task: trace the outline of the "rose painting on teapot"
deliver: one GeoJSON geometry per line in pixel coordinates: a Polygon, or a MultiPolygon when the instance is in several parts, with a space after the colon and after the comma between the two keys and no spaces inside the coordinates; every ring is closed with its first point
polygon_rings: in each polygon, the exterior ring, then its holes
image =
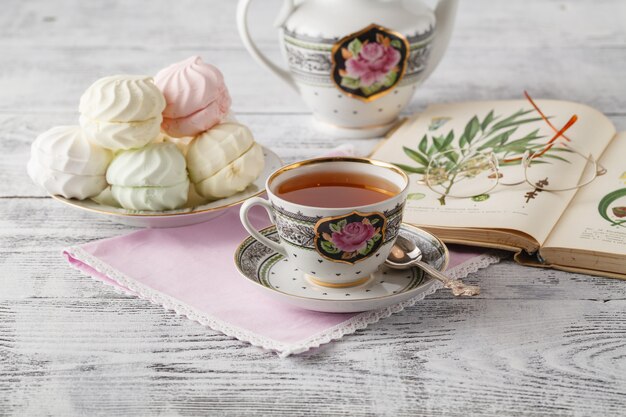
{"type": "Polygon", "coordinates": [[[332,80],[338,88],[350,96],[366,101],[371,101],[391,91],[393,87],[401,81],[404,75],[409,48],[409,43],[402,35],[376,25],[372,25],[361,32],[345,37],[334,45],[331,56],[332,64],[332,80]]]}

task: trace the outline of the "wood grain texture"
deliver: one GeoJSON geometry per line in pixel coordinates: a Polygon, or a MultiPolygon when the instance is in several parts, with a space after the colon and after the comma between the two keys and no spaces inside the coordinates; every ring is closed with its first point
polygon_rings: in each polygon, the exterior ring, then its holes
{"type": "MultiPolygon", "coordinates": [[[[77,112],[79,97],[88,86],[99,77],[112,74],[127,73],[153,74],[171,62],[177,61],[198,53],[221,68],[233,98],[233,108],[236,113],[260,112],[285,113],[309,113],[296,94],[269,72],[259,67],[245,51],[240,49],[216,50],[207,47],[178,49],[171,51],[159,49],[149,50],[122,47],[101,49],[84,48],[38,49],[36,61],[19,46],[2,47],[0,61],[4,74],[0,79],[0,90],[5,91],[8,99],[0,101],[0,111],[34,113],[66,111],[77,112]]],[[[417,92],[407,111],[414,112],[432,102],[474,100],[523,98],[522,93],[527,88],[536,98],[556,98],[587,103],[610,115],[626,113],[623,102],[626,82],[626,73],[610,70],[626,66],[626,55],[623,49],[612,47],[549,48],[542,44],[530,44],[525,48],[511,49],[504,44],[487,48],[474,49],[467,46],[451,46],[441,64],[433,75],[417,92]]],[[[277,47],[267,47],[268,56],[276,60],[281,58],[277,47]]]]}
{"type": "MultiPolygon", "coordinates": [[[[36,0],[5,0],[0,22],[0,43],[11,46],[52,48],[56,49],[76,47],[102,49],[125,47],[136,49],[181,49],[186,48],[243,49],[234,22],[235,7],[232,1],[220,2],[199,2],[191,0],[178,0],[175,8],[165,2],[143,0],[139,1],[79,2],[72,0],[58,0],[51,2],[36,0]]],[[[584,1],[531,0],[502,3],[484,0],[460,3],[453,44],[478,49],[504,45],[514,48],[540,44],[549,47],[621,47],[626,41],[626,35],[621,26],[626,10],[626,4],[615,0],[592,3],[584,1]]],[[[263,0],[251,3],[250,24],[259,46],[275,46],[277,37],[272,24],[281,4],[281,0],[263,0]]],[[[424,1],[431,4],[435,1],[424,1]]]]}
{"type": "Polygon", "coordinates": [[[131,299],[113,299],[62,301],[47,299],[4,302],[0,305],[0,335],[6,340],[6,366],[1,375],[17,396],[7,396],[2,408],[28,415],[59,414],[110,415],[111,411],[128,416],[157,414],[169,409],[173,415],[212,410],[227,415],[255,414],[260,415],[469,415],[620,415],[624,401],[624,369],[619,366],[623,354],[626,326],[623,315],[626,302],[563,301],[557,304],[546,300],[430,300],[343,340],[298,357],[279,360],[274,356],[211,332],[142,301],[131,299]]]}
{"type": "MultiPolygon", "coordinates": [[[[56,124],[75,123],[79,95],[96,77],[121,72],[152,73],[170,62],[198,53],[224,70],[239,120],[249,125],[260,142],[271,147],[287,161],[314,156],[340,142],[311,130],[307,108],[273,76],[258,67],[243,49],[234,26],[235,2],[177,0],[175,4],[164,0],[85,2],[66,0],[3,0],[0,16],[0,322],[0,416],[151,416],[230,415],[485,416],[522,415],[545,416],[618,416],[626,414],[626,282],[555,271],[523,268],[506,259],[467,278],[484,288],[478,299],[456,299],[441,290],[417,305],[340,341],[286,360],[217,333],[144,301],[120,294],[71,270],[59,254],[62,247],[121,234],[133,229],[57,204],[34,186],[26,176],[24,167],[32,140],[40,132],[56,124]]],[[[621,131],[626,128],[626,30],[623,24],[626,6],[621,0],[593,1],[537,0],[501,2],[474,0],[463,2],[449,52],[434,76],[419,89],[407,112],[417,111],[431,102],[516,98],[527,88],[534,96],[580,101],[604,111],[621,131]]],[[[262,46],[274,59],[279,57],[271,24],[279,2],[264,0],[253,4],[253,30],[262,46]]],[[[375,146],[376,140],[351,141],[362,150],[375,146]]]]}

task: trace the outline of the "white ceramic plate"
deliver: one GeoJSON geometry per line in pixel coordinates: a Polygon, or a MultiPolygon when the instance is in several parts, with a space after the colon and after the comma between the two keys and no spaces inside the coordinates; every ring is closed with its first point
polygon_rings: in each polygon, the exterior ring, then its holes
{"type": "Polygon", "coordinates": [[[90,199],[84,200],[67,199],[56,195],[51,196],[55,199],[75,208],[82,209],[101,216],[107,216],[110,220],[120,223],[133,226],[153,228],[163,228],[184,226],[204,222],[220,215],[224,209],[238,204],[251,197],[264,193],[265,182],[271,173],[283,165],[279,157],[270,150],[264,147],[265,168],[257,179],[243,191],[232,196],[200,205],[187,207],[175,210],[154,212],[155,211],[135,211],[117,207],[112,204],[99,203],[90,199]]]}
{"type": "MultiPolygon", "coordinates": [[[[303,309],[325,312],[340,313],[358,312],[379,309],[410,299],[428,291],[436,281],[420,269],[394,270],[383,266],[363,284],[347,288],[331,288],[319,286],[310,281],[294,267],[292,261],[262,244],[252,237],[248,237],[237,249],[235,255],[235,264],[246,281],[265,292],[268,296],[303,309]]],[[[399,234],[413,241],[421,250],[425,261],[443,272],[447,266],[449,257],[447,248],[439,239],[425,231],[407,224],[402,224],[399,234]]],[[[264,235],[273,240],[278,241],[275,225],[261,230],[264,235]]]]}

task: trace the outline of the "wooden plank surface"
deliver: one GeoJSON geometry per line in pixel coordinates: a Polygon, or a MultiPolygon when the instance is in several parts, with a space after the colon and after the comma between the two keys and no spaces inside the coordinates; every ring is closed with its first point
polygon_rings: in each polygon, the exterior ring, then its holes
{"type": "MultiPolygon", "coordinates": [[[[0,104],[0,112],[23,111],[27,114],[54,113],[60,111],[77,112],[79,95],[97,78],[107,75],[123,73],[153,74],[168,64],[199,53],[222,69],[233,97],[233,110],[237,113],[307,113],[308,111],[297,95],[270,73],[257,65],[243,49],[217,50],[206,47],[188,48],[172,51],[119,48],[94,49],[79,47],[37,50],[36,60],[24,52],[24,48],[19,46],[2,47],[0,59],[3,71],[0,88],[7,96],[0,104]]],[[[509,48],[505,45],[474,49],[469,46],[451,47],[446,57],[432,77],[417,92],[407,111],[414,112],[432,102],[474,100],[523,98],[522,94],[525,88],[538,98],[555,98],[588,103],[609,115],[626,113],[623,102],[626,73],[609,70],[626,66],[623,49],[611,47],[595,48],[547,48],[541,44],[532,44],[525,48],[509,48]]],[[[280,57],[278,49],[267,47],[268,56],[278,61],[280,57]]]]}
{"type": "MultiPolygon", "coordinates": [[[[224,70],[239,120],[249,125],[259,141],[277,151],[286,161],[310,157],[339,143],[310,129],[308,111],[298,97],[254,63],[241,46],[234,24],[235,2],[178,0],[79,2],[68,0],[3,0],[0,16],[0,322],[0,416],[99,415],[147,416],[212,415],[373,415],[492,416],[515,415],[626,415],[626,282],[563,272],[519,267],[507,259],[467,278],[484,289],[478,299],[459,300],[440,290],[415,306],[340,341],[285,360],[217,333],[144,301],[116,293],[68,268],[60,254],[61,247],[125,233],[133,229],[60,206],[31,184],[24,170],[31,142],[38,133],[55,124],[75,123],[78,99],[83,89],[99,76],[122,72],[152,73],[169,63],[197,52],[224,70]]],[[[407,112],[417,111],[432,102],[520,97],[525,88],[538,97],[567,99],[586,103],[606,113],[620,130],[626,130],[626,3],[619,1],[528,1],[494,2],[475,0],[462,3],[450,51],[433,77],[419,89],[407,112]]],[[[276,0],[255,3],[253,29],[261,45],[274,59],[279,57],[271,22],[278,7],[276,0]]],[[[376,140],[351,141],[363,150],[375,145],[376,140]]]]}

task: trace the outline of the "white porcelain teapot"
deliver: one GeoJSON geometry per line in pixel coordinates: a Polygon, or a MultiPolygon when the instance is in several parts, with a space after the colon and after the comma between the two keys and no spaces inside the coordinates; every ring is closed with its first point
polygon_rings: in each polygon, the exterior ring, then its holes
{"type": "Polygon", "coordinates": [[[298,92],[313,112],[316,126],[321,130],[334,136],[358,138],[381,136],[391,128],[419,85],[430,75],[442,58],[450,38],[458,0],[440,0],[434,12],[417,0],[285,0],[275,25],[280,31],[280,42],[289,67],[288,71],[273,63],[259,51],[251,37],[247,25],[247,12],[251,0],[239,0],[237,15],[239,33],[248,52],[261,64],[273,72],[298,92]]]}

